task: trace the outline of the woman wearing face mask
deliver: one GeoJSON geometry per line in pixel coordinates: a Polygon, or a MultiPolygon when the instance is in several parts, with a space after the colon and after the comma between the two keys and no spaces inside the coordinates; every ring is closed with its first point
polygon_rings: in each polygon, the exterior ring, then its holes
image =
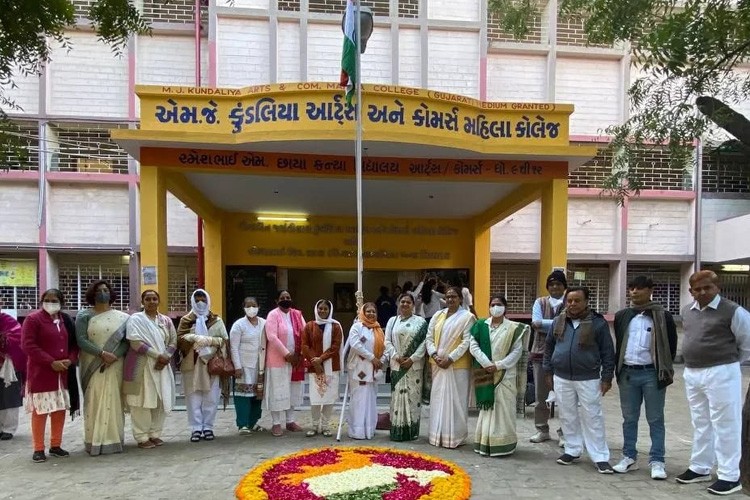
{"type": "Polygon", "coordinates": [[[474,451],[482,455],[493,456],[511,455],[517,447],[516,424],[517,366],[525,348],[523,339],[529,336],[530,326],[508,320],[504,318],[507,301],[503,295],[494,295],[490,302],[490,318],[476,322],[471,330],[470,351],[474,359],[474,372],[475,390],[477,405],[480,410],[475,435],[474,451]]]}
{"type": "MultiPolygon", "coordinates": [[[[194,443],[201,440],[212,441],[215,437],[213,430],[219,402],[222,392],[222,377],[209,374],[208,363],[214,356],[220,355],[225,348],[228,336],[225,326],[221,318],[210,310],[210,297],[204,289],[196,289],[191,296],[191,311],[180,319],[177,331],[178,346],[183,355],[181,370],[187,406],[187,415],[191,433],[190,441],[194,443]]],[[[228,389],[225,384],[225,396],[228,397],[228,389]]]]}
{"type": "Polygon", "coordinates": [[[302,353],[309,366],[308,371],[309,391],[313,428],[306,433],[307,438],[314,436],[321,431],[324,436],[329,438],[332,434],[329,428],[329,423],[333,405],[338,399],[339,394],[340,350],[343,337],[343,331],[340,323],[332,318],[333,310],[331,301],[322,298],[316,303],[314,311],[315,320],[307,323],[302,336],[302,353]]]}
{"type": "Polygon", "coordinates": [[[60,311],[65,299],[58,289],[48,289],[41,297],[41,308],[27,316],[22,327],[22,347],[27,356],[27,373],[25,403],[26,411],[31,414],[31,424],[33,448],[32,461],[44,463],[47,459],[45,452],[45,430],[48,416],[50,420],[51,432],[49,454],[55,457],[68,457],[70,453],[61,448],[66,408],[74,415],[79,410],[78,386],[75,365],[78,360],[78,348],[75,337],[75,327],[70,317],[60,311]]]}
{"type": "Polygon", "coordinates": [[[140,449],[150,449],[165,444],[161,437],[166,414],[172,411],[175,401],[175,382],[170,361],[176,349],[176,330],[170,318],[158,312],[160,300],[159,294],[154,290],[146,290],[140,295],[144,310],[131,316],[127,325],[126,337],[130,346],[125,358],[123,389],[125,400],[130,410],[133,435],[140,449]]]}
{"type": "Polygon", "coordinates": [[[111,304],[118,298],[107,281],[99,280],[90,285],[85,295],[87,303],[94,308],[79,311],[76,320],[76,337],[81,350],[81,384],[85,397],[84,414],[84,442],[86,451],[92,456],[122,452],[124,439],[124,417],[121,393],[123,377],[123,358],[129,347],[125,338],[127,321],[129,317],[126,313],[112,309],[111,304]]]}
{"type": "Polygon", "coordinates": [[[267,374],[263,408],[271,411],[273,425],[272,434],[277,437],[283,435],[282,424],[285,420],[287,430],[295,433],[303,430],[295,421],[295,407],[302,404],[303,392],[302,383],[306,374],[301,354],[301,339],[305,324],[305,320],[299,310],[292,308],[292,299],[289,291],[281,290],[276,298],[278,307],[269,312],[266,322],[267,354],[267,374]]]}
{"type": "Polygon", "coordinates": [[[263,429],[256,424],[261,417],[262,397],[257,396],[255,391],[263,391],[265,362],[265,342],[262,341],[265,335],[265,320],[258,316],[259,307],[255,297],[246,297],[243,302],[245,316],[235,321],[230,330],[230,348],[232,360],[235,367],[234,388],[234,402],[236,413],[236,424],[240,435],[247,435],[263,429]]]}
{"type": "Polygon", "coordinates": [[[385,335],[377,321],[377,308],[374,303],[368,302],[363,305],[358,317],[359,321],[352,325],[347,342],[349,350],[347,358],[347,369],[349,378],[350,398],[348,421],[348,436],[354,439],[373,439],[377,422],[377,384],[384,379],[384,365],[386,361],[385,342],[385,335]]]}
{"type": "Polygon", "coordinates": [[[423,370],[427,324],[426,320],[414,314],[414,299],[410,294],[404,293],[398,299],[398,316],[392,318],[388,321],[385,332],[386,338],[385,342],[387,355],[390,359],[391,375],[391,396],[390,415],[391,423],[390,436],[392,441],[410,441],[418,438],[421,413],[421,405],[423,370]]]}

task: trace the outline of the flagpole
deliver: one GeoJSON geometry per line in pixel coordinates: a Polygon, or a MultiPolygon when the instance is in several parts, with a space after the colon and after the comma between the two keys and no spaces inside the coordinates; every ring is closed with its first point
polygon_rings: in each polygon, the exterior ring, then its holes
{"type": "Polygon", "coordinates": [[[363,133],[362,126],[362,96],[361,73],[361,19],[360,0],[354,0],[355,6],[355,29],[356,57],[355,62],[356,106],[355,110],[356,120],[355,163],[355,175],[357,214],[357,305],[359,309],[363,304],[363,225],[362,192],[362,137],[363,133]]]}

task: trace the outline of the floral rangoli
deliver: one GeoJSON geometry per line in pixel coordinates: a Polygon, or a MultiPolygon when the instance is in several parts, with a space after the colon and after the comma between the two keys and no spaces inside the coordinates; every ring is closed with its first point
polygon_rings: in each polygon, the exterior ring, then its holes
{"type": "Polygon", "coordinates": [[[428,455],[393,449],[369,447],[332,447],[306,450],[297,453],[268,460],[256,467],[243,477],[235,490],[236,497],[241,500],[415,500],[460,500],[469,499],[471,492],[471,479],[465,471],[454,464],[428,455]]]}

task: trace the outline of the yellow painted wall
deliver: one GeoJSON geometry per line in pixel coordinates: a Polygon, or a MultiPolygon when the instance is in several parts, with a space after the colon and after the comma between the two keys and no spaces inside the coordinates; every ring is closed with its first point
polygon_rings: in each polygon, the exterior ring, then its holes
{"type": "MultiPolygon", "coordinates": [[[[282,265],[289,268],[328,269],[356,269],[356,218],[312,217],[306,222],[259,222],[254,214],[226,214],[223,225],[223,252],[225,265],[282,265]]],[[[472,268],[474,263],[473,253],[474,243],[473,227],[463,220],[393,219],[366,218],[364,224],[364,266],[366,270],[397,270],[435,268],[472,268]]]]}

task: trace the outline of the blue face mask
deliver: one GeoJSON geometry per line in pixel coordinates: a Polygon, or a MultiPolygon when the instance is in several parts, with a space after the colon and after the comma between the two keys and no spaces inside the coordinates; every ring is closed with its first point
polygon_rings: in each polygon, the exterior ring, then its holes
{"type": "Polygon", "coordinates": [[[95,297],[95,302],[99,304],[109,304],[110,302],[110,294],[108,291],[104,290],[100,290],[96,292],[95,297]]]}

